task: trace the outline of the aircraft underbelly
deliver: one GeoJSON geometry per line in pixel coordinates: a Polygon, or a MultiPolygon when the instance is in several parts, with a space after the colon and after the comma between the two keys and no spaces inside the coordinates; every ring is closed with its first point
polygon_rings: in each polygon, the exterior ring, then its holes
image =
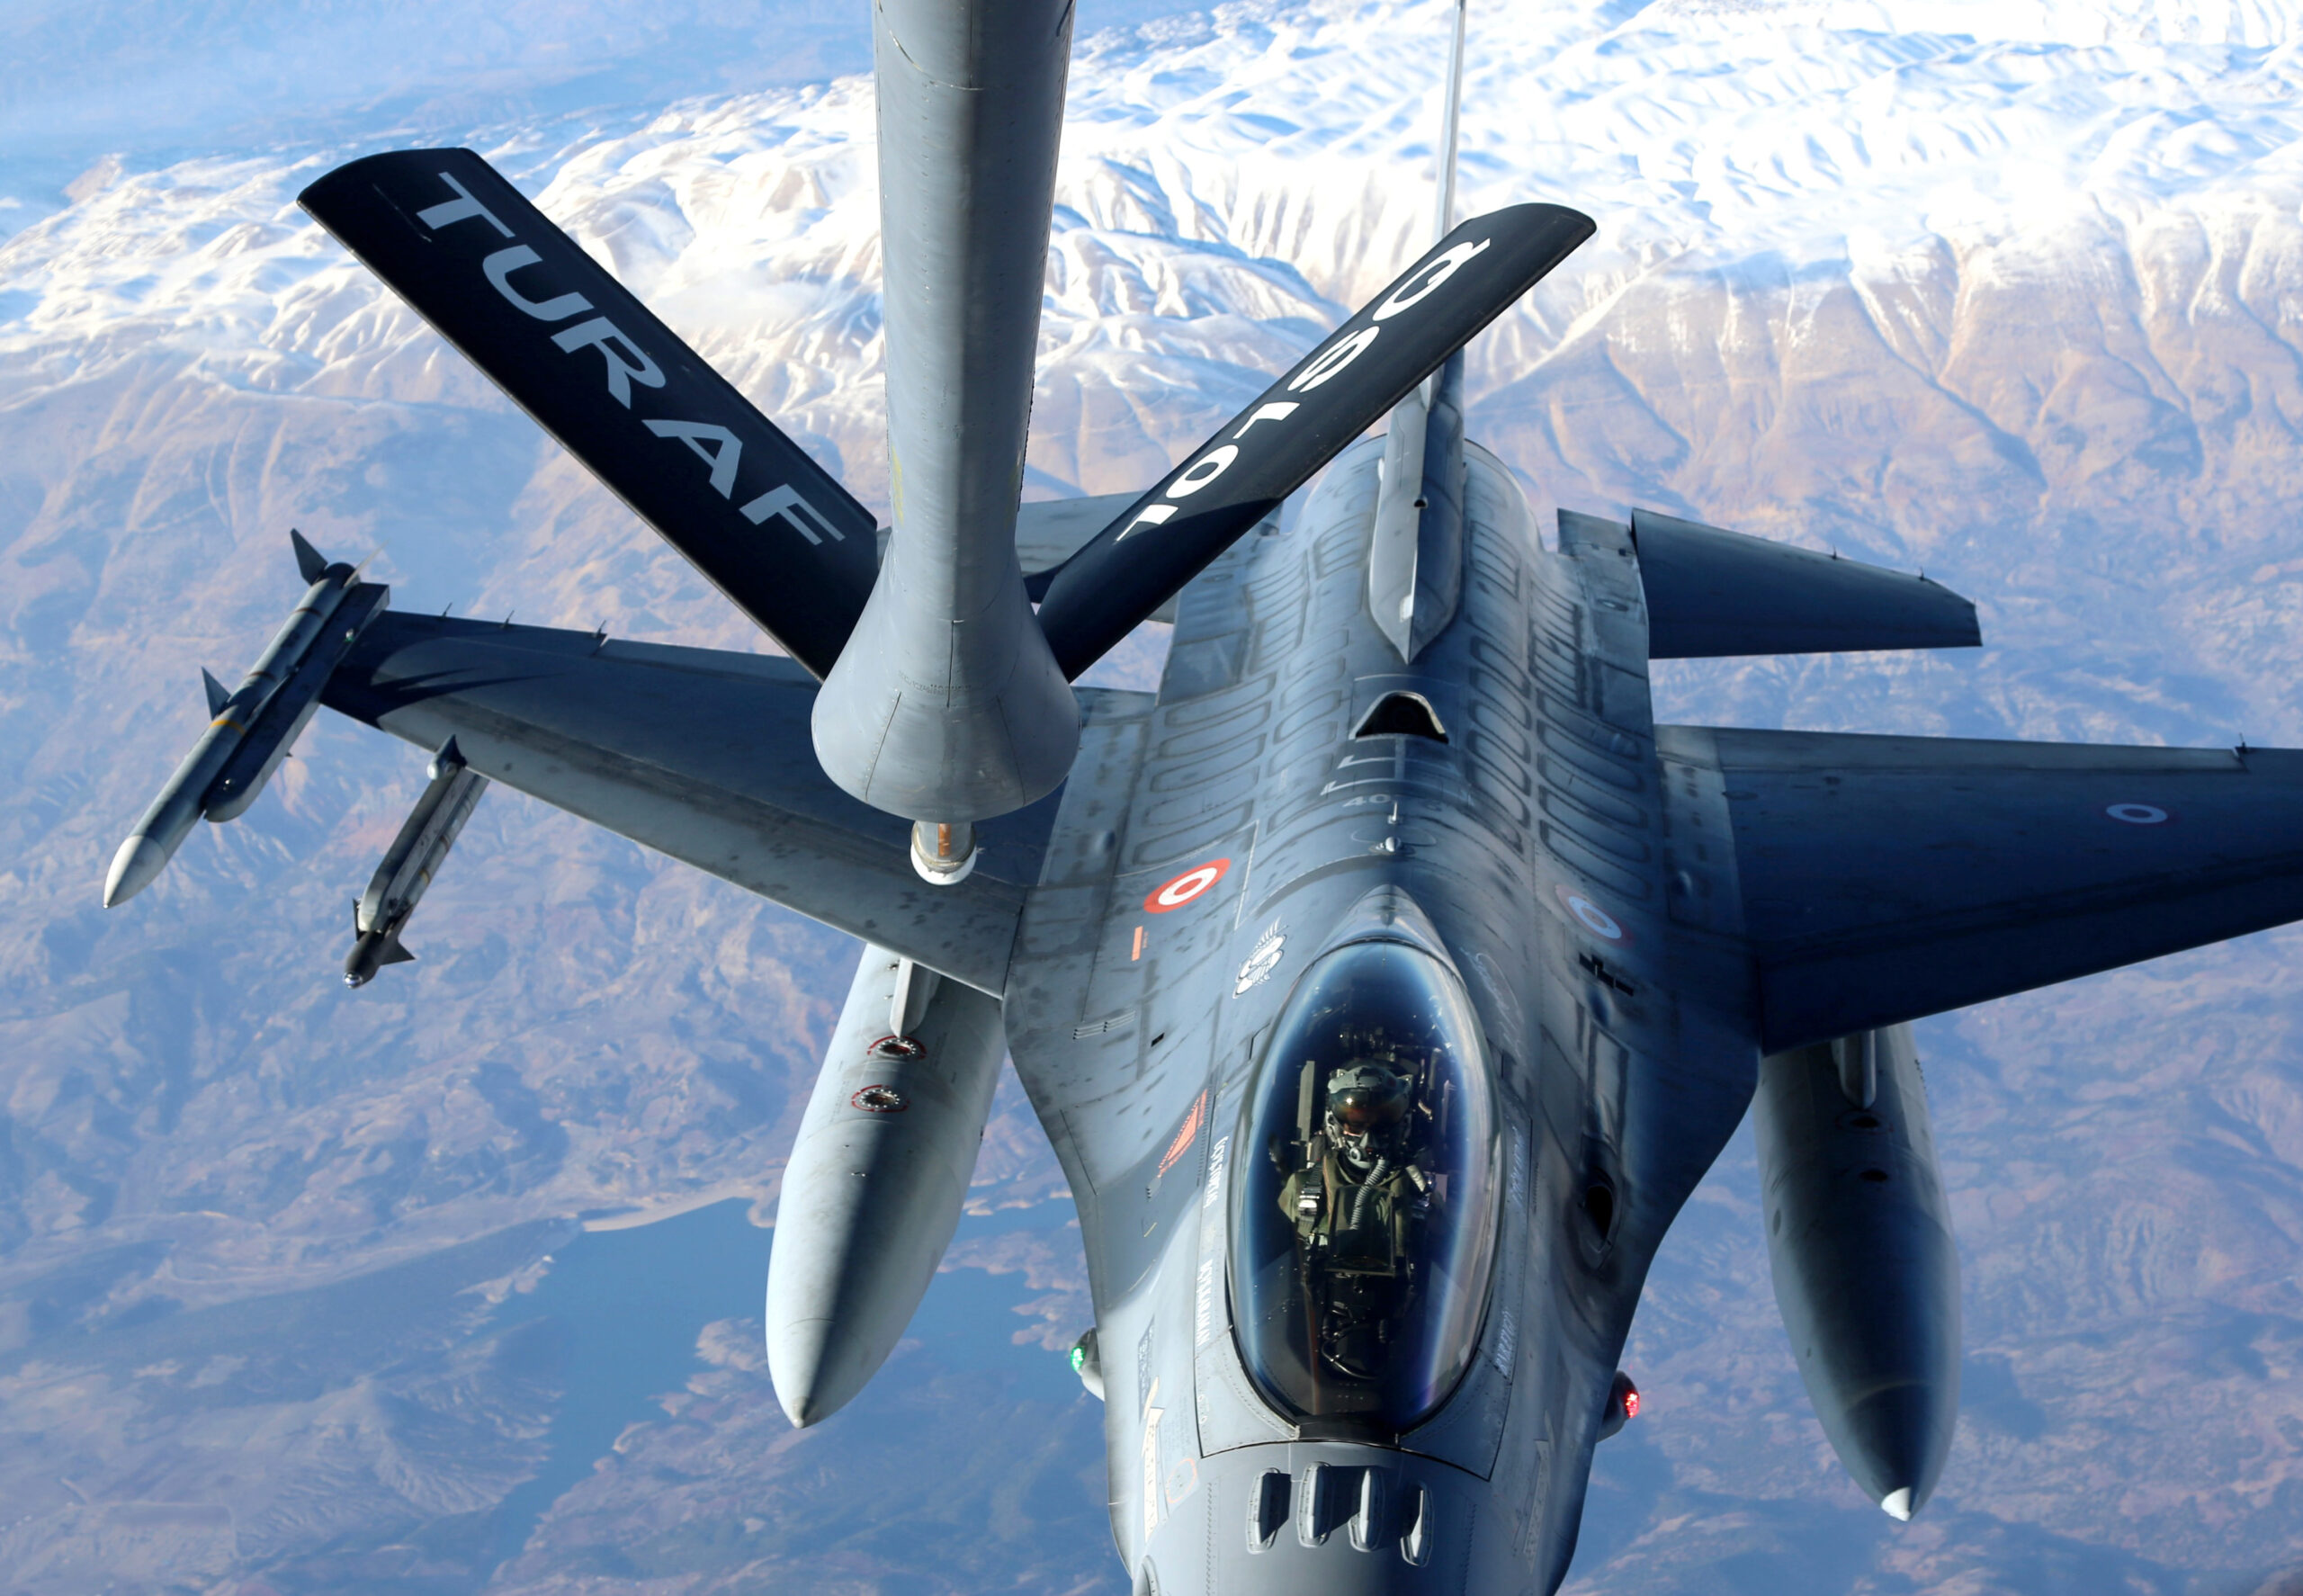
{"type": "MultiPolygon", "coordinates": [[[[1384,1454],[1466,1511],[1455,1568],[1523,1582],[1564,1572],[1609,1380],[1654,1244],[1748,1103],[1755,1067],[1747,973],[1729,951],[1734,884],[1722,799],[1683,778],[1667,793],[1654,749],[1636,565],[1609,550],[1542,551],[1516,483],[1482,451],[1467,450],[1465,571],[1456,618],[1407,665],[1367,613],[1365,568],[1381,441],[1340,456],[1290,533],[1246,539],[1184,592],[1161,694],[1147,713],[1091,728],[1018,932],[1006,1012],[1015,1063],[1064,1162],[1080,1213],[1099,1327],[1116,1535],[1131,1566],[1174,1537],[1234,1536],[1258,1480],[1277,1468],[1301,1490],[1319,1427],[1290,1424],[1255,1392],[1231,1333],[1226,1220],[1242,1110],[1273,1017],[1330,930],[1378,887],[1397,888],[1428,916],[1470,991],[1493,1071],[1506,1200],[1479,1350],[1451,1397],[1384,1454]]],[[[1295,1551],[1367,1558],[1340,1529],[1295,1551]]],[[[1391,1590],[1455,1588],[1429,1560],[1391,1590]]],[[[1278,1563],[1257,1554],[1258,1590],[1277,1589],[1278,1563]]]]}

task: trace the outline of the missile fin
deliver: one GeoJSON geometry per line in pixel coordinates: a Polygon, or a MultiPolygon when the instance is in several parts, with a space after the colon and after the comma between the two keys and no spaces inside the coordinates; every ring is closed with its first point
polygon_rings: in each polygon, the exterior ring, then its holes
{"type": "Polygon", "coordinates": [[[222,713],[229,696],[229,691],[209,672],[203,668],[202,674],[209,712],[212,718],[222,713]]]}
{"type": "Polygon", "coordinates": [[[401,944],[397,934],[386,939],[383,950],[377,962],[379,966],[415,961],[417,956],[401,944]]]}
{"type": "Polygon", "coordinates": [[[308,584],[318,582],[327,573],[329,563],[300,532],[291,528],[291,538],[300,572],[308,584]]]}

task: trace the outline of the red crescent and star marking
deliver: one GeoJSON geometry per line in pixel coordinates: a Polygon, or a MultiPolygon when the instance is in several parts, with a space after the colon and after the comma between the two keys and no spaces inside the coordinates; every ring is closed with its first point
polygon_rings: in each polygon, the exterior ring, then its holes
{"type": "Polygon", "coordinates": [[[1230,865],[1229,858],[1218,858],[1196,866],[1172,878],[1148,894],[1143,902],[1144,911],[1154,914],[1164,913],[1185,906],[1204,895],[1223,878],[1230,865]]]}

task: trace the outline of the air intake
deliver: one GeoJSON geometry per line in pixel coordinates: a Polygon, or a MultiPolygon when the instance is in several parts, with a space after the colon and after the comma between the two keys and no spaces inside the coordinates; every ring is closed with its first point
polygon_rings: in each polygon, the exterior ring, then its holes
{"type": "Polygon", "coordinates": [[[1405,735],[1446,743],[1448,736],[1429,703],[1421,695],[1402,690],[1385,694],[1368,712],[1351,734],[1356,739],[1405,735]]]}

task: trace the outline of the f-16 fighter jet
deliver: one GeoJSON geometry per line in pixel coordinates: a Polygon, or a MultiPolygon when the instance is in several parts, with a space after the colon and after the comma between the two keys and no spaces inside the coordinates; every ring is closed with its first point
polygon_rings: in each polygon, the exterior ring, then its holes
{"type": "Polygon", "coordinates": [[[1899,1520],[1926,1503],[1952,1437],[1958,1333],[1954,1259],[1911,1020],[2303,917],[2303,753],[1971,741],[1657,725],[1648,690],[1652,659],[1977,645],[1973,605],[1935,583],[1636,510],[1619,521],[1564,513],[1547,547],[1509,468],[1464,435],[1462,346],[1592,233],[1584,215],[1536,202],[1457,221],[1444,178],[1434,246],[1145,493],[1018,507],[1071,26],[1068,0],[877,0],[874,12],[892,524],[883,555],[875,518],[475,153],[435,148],[370,156],[320,178],[303,205],[780,643],[788,659],[625,644],[586,633],[412,616],[300,541],[306,599],[239,691],[211,685],[215,725],[120,852],[107,903],[148,882],[195,819],[244,810],[318,704],[436,753],[444,793],[403,838],[359,929],[390,944],[484,779],[533,795],[854,935],[867,944],[785,1174],[765,1315],[771,1376],[794,1423],[819,1423],[857,1393],[901,1336],[954,1230],[1003,1054],[1011,1054],[1078,1204],[1096,1314],[1076,1361],[1106,1405],[1112,1529],[1135,1591],[1167,1595],[1553,1591],[1568,1567],[1595,1447],[1637,1410],[1618,1357],[1663,1233],[1742,1117],[1756,1115],[1776,1289],[1817,1414],[1859,1487],[1899,1520]],[[1175,625],[1156,695],[1074,687],[1080,673],[1150,617],[1175,625]],[[1285,531],[1281,502],[1318,479],[1285,531]]]}

